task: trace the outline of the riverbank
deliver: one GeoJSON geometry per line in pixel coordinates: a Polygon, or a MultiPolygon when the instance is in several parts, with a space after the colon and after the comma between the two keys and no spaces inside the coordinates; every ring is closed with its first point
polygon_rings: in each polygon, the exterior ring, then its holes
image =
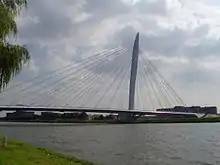
{"type": "Polygon", "coordinates": [[[49,150],[37,147],[34,147],[28,144],[14,140],[8,140],[8,144],[5,148],[3,145],[3,139],[4,138],[0,137],[0,165],[93,165],[95,164],[82,160],[62,155],[49,150]]]}
{"type": "Polygon", "coordinates": [[[1,122],[5,123],[9,122],[16,123],[35,123],[35,124],[39,123],[43,123],[60,124],[60,123],[65,124],[103,124],[138,124],[163,123],[213,123],[220,122],[220,117],[212,117],[208,118],[152,118],[141,120],[130,121],[126,122],[127,121],[111,120],[23,120],[15,121],[11,120],[3,121],[5,120],[0,121],[1,122]]]}

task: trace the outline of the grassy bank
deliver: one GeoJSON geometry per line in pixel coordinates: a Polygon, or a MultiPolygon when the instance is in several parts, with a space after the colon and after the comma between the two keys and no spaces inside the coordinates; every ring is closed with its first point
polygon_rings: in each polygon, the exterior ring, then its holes
{"type": "Polygon", "coordinates": [[[5,148],[3,145],[3,139],[4,138],[0,137],[0,165],[93,165],[93,164],[83,160],[79,160],[79,159],[61,155],[52,151],[41,148],[31,146],[31,145],[23,143],[18,141],[12,140],[8,140],[8,144],[5,148]]]}

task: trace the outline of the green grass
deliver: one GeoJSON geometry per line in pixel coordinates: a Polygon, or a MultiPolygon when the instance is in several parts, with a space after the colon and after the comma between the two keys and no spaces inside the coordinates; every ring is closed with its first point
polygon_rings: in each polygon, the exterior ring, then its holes
{"type": "Polygon", "coordinates": [[[5,147],[3,147],[3,139],[4,138],[0,137],[0,165],[95,165],[93,164],[83,160],[79,160],[79,159],[61,155],[52,151],[45,149],[31,146],[31,145],[23,143],[18,141],[12,140],[8,140],[8,145],[5,147]]]}

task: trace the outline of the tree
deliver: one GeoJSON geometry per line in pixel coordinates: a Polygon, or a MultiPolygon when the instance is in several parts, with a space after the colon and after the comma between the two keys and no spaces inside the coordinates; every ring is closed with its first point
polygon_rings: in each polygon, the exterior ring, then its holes
{"type": "Polygon", "coordinates": [[[6,87],[12,78],[18,74],[21,70],[24,64],[28,61],[29,61],[30,57],[29,53],[25,46],[15,45],[10,44],[10,43],[6,41],[11,37],[15,37],[17,33],[17,27],[15,19],[18,15],[20,11],[22,8],[27,6],[27,0],[0,0],[0,91],[6,87]]]}

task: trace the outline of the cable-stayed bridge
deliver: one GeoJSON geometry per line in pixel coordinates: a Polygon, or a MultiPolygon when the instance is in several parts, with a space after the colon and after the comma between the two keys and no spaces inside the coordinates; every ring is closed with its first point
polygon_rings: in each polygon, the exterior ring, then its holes
{"type": "Polygon", "coordinates": [[[57,70],[49,72],[41,76],[36,77],[19,84],[15,84],[10,86],[3,91],[0,96],[0,111],[22,110],[31,111],[67,111],[71,112],[75,111],[86,112],[109,113],[119,113],[123,116],[130,116],[130,114],[165,114],[170,113],[174,114],[191,115],[195,113],[183,112],[166,112],[154,111],[157,109],[179,106],[186,106],[181,98],[171,86],[163,77],[152,62],[147,55],[140,51],[139,44],[139,32],[135,38],[135,39],[135,40],[132,52],[122,47],[119,47],[111,49],[106,49],[78,62],[73,62],[66,66],[57,70]]]}

